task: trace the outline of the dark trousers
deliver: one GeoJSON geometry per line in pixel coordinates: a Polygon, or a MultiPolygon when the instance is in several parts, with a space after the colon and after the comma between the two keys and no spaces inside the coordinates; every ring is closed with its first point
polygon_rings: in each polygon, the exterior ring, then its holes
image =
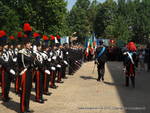
{"type": "Polygon", "coordinates": [[[62,68],[58,68],[57,71],[57,81],[58,83],[61,82],[62,78],[62,68]]]}
{"type": "Polygon", "coordinates": [[[3,99],[7,99],[9,96],[10,87],[11,81],[11,76],[3,67],[2,72],[2,97],[3,99]]]}
{"type": "Polygon", "coordinates": [[[65,78],[66,76],[66,66],[63,66],[62,69],[62,78],[65,78]]]}
{"type": "Polygon", "coordinates": [[[149,72],[150,70],[150,62],[149,60],[147,64],[148,70],[149,72]]]}
{"type": "Polygon", "coordinates": [[[29,108],[30,99],[32,84],[32,70],[28,70],[22,75],[21,82],[21,89],[22,87],[21,92],[21,97],[20,95],[21,99],[20,100],[20,104],[21,112],[24,112],[28,110],[29,108]]]}
{"type": "Polygon", "coordinates": [[[44,74],[44,93],[50,92],[48,90],[50,78],[50,75],[49,75],[45,73],[44,74]]]}
{"type": "Polygon", "coordinates": [[[99,63],[97,66],[98,76],[98,80],[102,80],[100,79],[104,80],[105,67],[105,63],[99,63]]]}
{"type": "Polygon", "coordinates": [[[50,78],[50,86],[52,89],[55,85],[55,83],[56,71],[51,71],[50,78]]]}
{"type": "Polygon", "coordinates": [[[37,71],[36,74],[36,81],[35,85],[36,93],[36,100],[38,101],[43,98],[43,89],[44,77],[43,73],[39,71],[37,71]]]}
{"type": "Polygon", "coordinates": [[[135,76],[126,76],[125,83],[126,86],[129,86],[129,79],[130,79],[133,87],[135,87],[135,76]]]}
{"type": "Polygon", "coordinates": [[[2,69],[0,67],[0,88],[2,85],[2,69]]]}
{"type": "Polygon", "coordinates": [[[74,70],[75,70],[75,68],[72,62],[70,60],[69,65],[69,75],[72,75],[74,70]]]}
{"type": "Polygon", "coordinates": [[[19,93],[21,85],[21,76],[18,75],[16,78],[15,83],[15,92],[18,93],[19,93]]]}

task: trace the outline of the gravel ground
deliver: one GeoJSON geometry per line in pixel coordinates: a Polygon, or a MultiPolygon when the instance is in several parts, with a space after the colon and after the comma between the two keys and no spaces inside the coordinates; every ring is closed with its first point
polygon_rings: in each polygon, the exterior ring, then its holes
{"type": "MultiPolygon", "coordinates": [[[[35,102],[35,94],[34,90],[31,97],[30,108],[34,110],[34,113],[150,113],[150,89],[149,91],[150,85],[150,73],[146,72],[137,72],[136,81],[136,87],[134,90],[131,86],[127,88],[124,85],[124,75],[122,71],[122,63],[118,62],[108,62],[106,66],[105,81],[103,82],[98,82],[96,81],[97,75],[96,67],[94,73],[92,73],[93,68],[95,63],[91,62],[87,62],[89,63],[84,63],[80,70],[79,70],[72,76],[68,76],[68,79],[64,80],[64,84],[57,84],[59,88],[55,89],[50,89],[50,92],[52,92],[52,96],[45,96],[43,97],[49,100],[44,103],[45,104],[40,104],[35,102]]],[[[19,112],[19,102],[20,98],[16,95],[13,92],[14,85],[12,83],[12,92],[10,92],[10,97],[13,99],[8,103],[4,103],[0,100],[0,113],[14,113],[19,112]]]]}

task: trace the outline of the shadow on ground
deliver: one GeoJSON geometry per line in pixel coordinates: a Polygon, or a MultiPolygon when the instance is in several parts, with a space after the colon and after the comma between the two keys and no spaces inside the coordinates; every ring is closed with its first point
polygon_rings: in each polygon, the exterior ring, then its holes
{"type": "Polygon", "coordinates": [[[2,105],[9,109],[10,109],[18,113],[20,112],[20,104],[12,100],[8,101],[10,102],[3,102],[2,105]]]}
{"type": "Polygon", "coordinates": [[[132,89],[131,83],[129,87],[125,87],[124,83],[125,81],[125,77],[123,73],[121,67],[122,69],[122,63],[116,62],[108,62],[107,65],[109,72],[110,72],[114,82],[113,83],[105,82],[103,83],[110,85],[115,85],[116,87],[122,103],[126,112],[127,113],[150,113],[150,81],[150,73],[146,72],[144,72],[137,74],[136,79],[136,85],[135,90],[133,87],[132,89]]]}
{"type": "Polygon", "coordinates": [[[95,80],[97,79],[90,76],[80,76],[80,78],[84,79],[82,80],[87,80],[91,79],[95,80]]]}

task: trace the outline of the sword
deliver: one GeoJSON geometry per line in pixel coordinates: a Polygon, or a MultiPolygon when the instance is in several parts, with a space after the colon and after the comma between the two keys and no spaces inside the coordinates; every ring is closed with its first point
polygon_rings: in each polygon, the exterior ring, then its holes
{"type": "Polygon", "coordinates": [[[94,72],[96,64],[95,63],[93,69],[92,74],[94,74],[94,72]]]}
{"type": "Polygon", "coordinates": [[[27,70],[27,68],[26,68],[22,71],[21,71],[19,75],[23,75],[27,70]]]}

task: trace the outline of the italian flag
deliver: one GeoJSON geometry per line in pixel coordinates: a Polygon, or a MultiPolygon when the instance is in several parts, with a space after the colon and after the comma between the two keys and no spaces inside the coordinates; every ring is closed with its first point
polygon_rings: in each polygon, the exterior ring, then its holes
{"type": "Polygon", "coordinates": [[[90,44],[90,40],[88,40],[86,50],[85,52],[86,58],[89,54],[89,50],[90,44]]]}

